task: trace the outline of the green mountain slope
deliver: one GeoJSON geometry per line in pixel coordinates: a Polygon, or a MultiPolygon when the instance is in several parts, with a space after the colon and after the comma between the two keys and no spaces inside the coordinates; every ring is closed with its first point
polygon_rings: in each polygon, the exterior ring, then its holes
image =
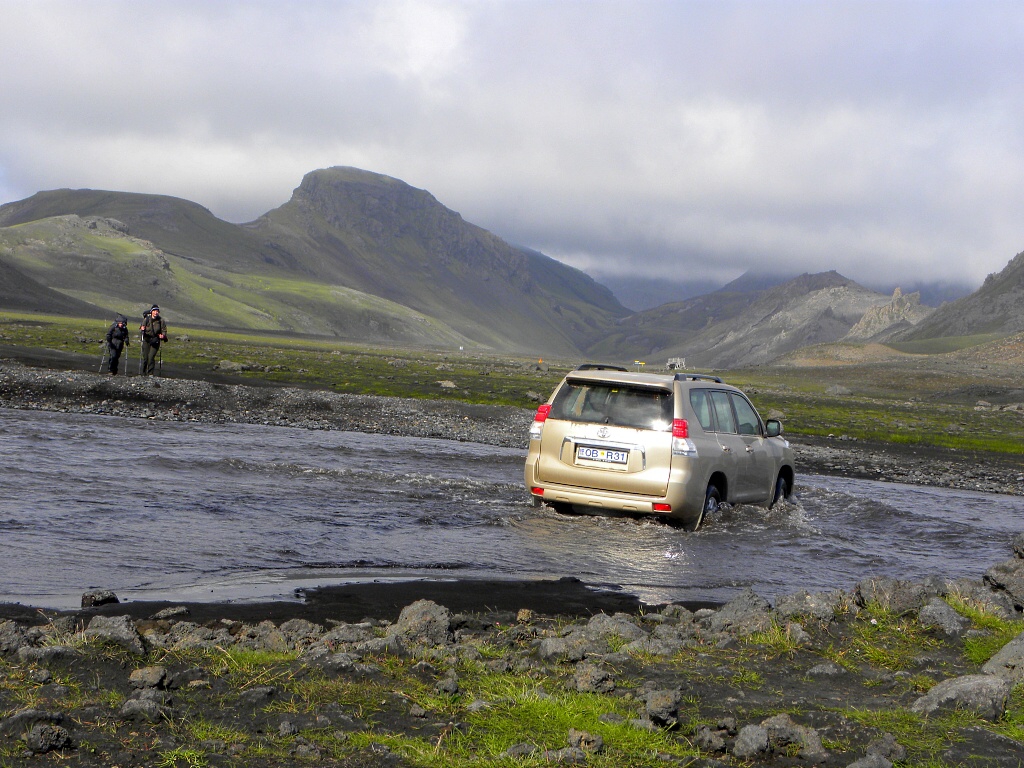
{"type": "Polygon", "coordinates": [[[54,190],[0,207],[0,256],[25,276],[55,290],[110,311],[125,311],[159,303],[170,319],[199,324],[333,335],[350,340],[454,346],[470,345],[543,354],[574,354],[614,319],[629,314],[608,291],[586,275],[535,252],[515,248],[442,206],[430,194],[392,178],[342,167],[309,173],[288,203],[249,224],[235,225],[218,219],[202,206],[172,197],[89,190],[54,190]]]}

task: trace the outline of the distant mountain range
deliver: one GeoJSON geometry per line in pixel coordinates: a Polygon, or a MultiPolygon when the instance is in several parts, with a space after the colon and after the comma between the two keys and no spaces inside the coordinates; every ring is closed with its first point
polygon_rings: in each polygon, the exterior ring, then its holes
{"type": "Polygon", "coordinates": [[[483,350],[616,360],[685,358],[694,367],[722,368],[766,363],[801,346],[836,341],[913,339],[1024,331],[1024,254],[1017,256],[1002,273],[990,277],[978,292],[933,310],[921,304],[917,293],[888,295],[870,290],[834,272],[791,277],[749,274],[716,291],[632,313],[607,288],[582,272],[529,249],[516,247],[461,218],[428,193],[393,178],[353,168],[331,168],[308,173],[287,203],[244,225],[227,223],[196,203],[165,196],[90,190],[50,190],[0,207],[0,308],[84,317],[111,317],[116,311],[132,315],[157,302],[173,324],[325,335],[354,342],[483,350]]]}

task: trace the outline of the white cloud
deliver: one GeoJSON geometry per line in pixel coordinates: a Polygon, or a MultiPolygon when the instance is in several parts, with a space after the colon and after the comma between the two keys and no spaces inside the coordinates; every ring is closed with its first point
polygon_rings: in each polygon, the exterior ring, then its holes
{"type": "Polygon", "coordinates": [[[1024,80],[1024,7],[1005,2],[761,2],[466,0],[360,2],[68,2],[0,0],[0,203],[53,187],[93,187],[165,193],[193,199],[229,220],[246,221],[285,201],[305,172],[330,165],[353,165],[395,176],[430,191],[469,220],[525,245],[597,271],[721,277],[768,263],[797,272],[835,269],[857,280],[982,279],[1024,248],[1024,80]]]}

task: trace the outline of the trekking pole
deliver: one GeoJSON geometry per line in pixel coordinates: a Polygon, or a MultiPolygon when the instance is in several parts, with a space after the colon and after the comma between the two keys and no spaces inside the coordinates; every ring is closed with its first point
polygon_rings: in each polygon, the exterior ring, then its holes
{"type": "Polygon", "coordinates": [[[140,349],[139,368],[139,375],[143,375],[144,371],[144,348],[143,335],[140,331],[139,345],[140,349]]]}
{"type": "Polygon", "coordinates": [[[101,355],[101,360],[99,366],[98,372],[102,373],[104,365],[108,358],[109,352],[109,345],[105,345],[103,353],[101,355]]]}
{"type": "Polygon", "coordinates": [[[158,376],[162,377],[162,345],[158,350],[158,376]]]}

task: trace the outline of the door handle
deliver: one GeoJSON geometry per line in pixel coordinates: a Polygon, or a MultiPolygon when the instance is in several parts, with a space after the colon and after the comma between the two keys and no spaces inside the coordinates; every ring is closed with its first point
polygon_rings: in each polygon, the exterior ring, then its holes
{"type": "Polygon", "coordinates": [[[727,446],[723,446],[722,448],[723,452],[728,453],[729,453],[733,450],[731,448],[727,446]]]}
{"type": "Polygon", "coordinates": [[[750,446],[746,446],[745,450],[746,450],[747,453],[751,453],[753,452],[753,448],[750,446]]]}

